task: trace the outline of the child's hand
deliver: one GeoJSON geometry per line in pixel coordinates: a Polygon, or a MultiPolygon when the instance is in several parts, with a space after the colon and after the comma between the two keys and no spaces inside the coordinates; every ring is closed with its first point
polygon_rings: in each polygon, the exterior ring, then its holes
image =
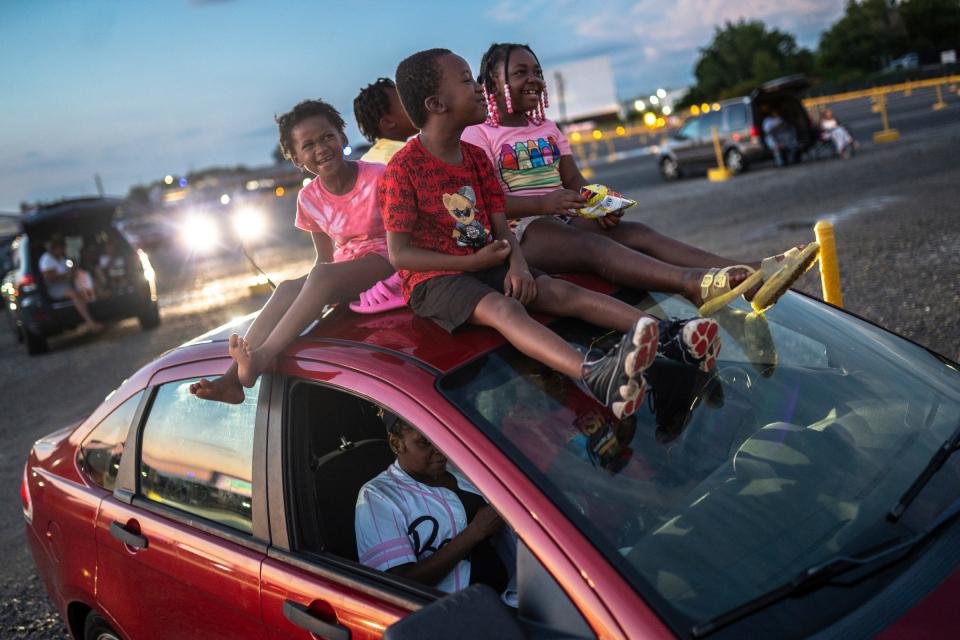
{"type": "Polygon", "coordinates": [[[612,228],[619,224],[625,211],[621,210],[609,214],[603,217],[595,219],[600,226],[604,230],[612,228]]]}
{"type": "Polygon", "coordinates": [[[499,239],[486,245],[481,249],[473,254],[473,267],[472,271],[480,271],[500,265],[509,257],[511,250],[510,244],[507,240],[499,239]]]}
{"type": "Polygon", "coordinates": [[[554,215],[568,215],[585,206],[588,201],[579,192],[566,189],[557,189],[544,196],[544,213],[554,215]]]}
{"type": "Polygon", "coordinates": [[[537,287],[536,282],[529,270],[525,268],[511,267],[508,272],[504,282],[504,295],[515,298],[525,306],[534,300],[537,295],[537,287]]]}

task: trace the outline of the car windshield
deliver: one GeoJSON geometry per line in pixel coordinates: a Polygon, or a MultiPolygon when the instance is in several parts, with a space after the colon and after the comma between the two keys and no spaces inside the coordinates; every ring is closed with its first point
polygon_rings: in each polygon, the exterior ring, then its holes
{"type": "MultiPolygon", "coordinates": [[[[784,583],[806,567],[843,553],[854,553],[919,530],[959,496],[960,464],[952,459],[928,485],[898,523],[884,517],[960,421],[960,377],[956,365],[876,326],[793,292],[763,316],[751,315],[742,300],[716,317],[721,322],[723,347],[714,376],[659,358],[648,372],[650,404],[619,423],[586,398],[573,383],[508,347],[500,348],[441,378],[438,389],[499,446],[536,483],[679,635],[689,636],[690,625],[716,616],[784,583]]],[[[805,636],[827,625],[876,594],[905,563],[846,589],[831,588],[780,603],[716,635],[724,638],[768,634],[772,628],[805,636]]],[[[567,340],[582,347],[609,347],[616,337],[579,322],[561,320],[553,325],[567,340]]],[[[628,300],[658,317],[690,317],[696,310],[679,297],[655,295],[628,300]]]]}

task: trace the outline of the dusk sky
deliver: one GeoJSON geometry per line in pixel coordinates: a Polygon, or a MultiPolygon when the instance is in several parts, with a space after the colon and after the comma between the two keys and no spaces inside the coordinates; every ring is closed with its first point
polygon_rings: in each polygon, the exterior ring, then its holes
{"type": "Polygon", "coordinates": [[[844,0],[620,0],[598,3],[557,0],[430,2],[354,2],[173,0],[163,3],[46,0],[0,4],[0,211],[16,211],[20,201],[94,193],[93,174],[100,173],[107,193],[125,196],[130,185],[213,165],[267,164],[277,139],[273,117],[305,98],[321,97],[333,103],[349,122],[348,136],[358,143],[361,139],[352,120],[352,100],[359,88],[380,76],[392,76],[400,59],[417,50],[445,46],[464,56],[476,70],[480,57],[492,41],[529,42],[545,67],[595,55],[610,55],[621,99],[661,86],[672,88],[690,84],[697,48],[709,42],[715,25],[742,17],[755,18],[794,34],[803,46],[815,47],[819,34],[842,14],[844,0]]]}

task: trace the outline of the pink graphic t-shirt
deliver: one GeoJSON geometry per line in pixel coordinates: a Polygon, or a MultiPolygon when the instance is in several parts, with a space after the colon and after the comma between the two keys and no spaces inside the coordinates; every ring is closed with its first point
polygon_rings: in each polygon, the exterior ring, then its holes
{"type": "Polygon", "coordinates": [[[486,153],[492,164],[504,194],[530,196],[546,194],[563,186],[559,171],[560,157],[572,153],[567,139],[554,122],[547,120],[538,125],[530,124],[523,127],[476,125],[466,128],[460,139],[478,146],[486,153]]]}
{"type": "Polygon", "coordinates": [[[358,161],[358,175],[354,188],[346,194],[334,195],[324,188],[320,179],[316,178],[300,191],[297,202],[296,227],[311,232],[321,232],[329,236],[336,244],[333,261],[338,262],[358,259],[373,252],[387,258],[386,236],[380,211],[378,192],[379,180],[385,169],[384,165],[358,161]]]}

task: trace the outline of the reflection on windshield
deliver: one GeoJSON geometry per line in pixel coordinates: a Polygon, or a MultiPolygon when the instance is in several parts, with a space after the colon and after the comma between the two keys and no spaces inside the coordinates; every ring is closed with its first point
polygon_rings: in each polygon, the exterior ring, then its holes
{"type": "MultiPolygon", "coordinates": [[[[617,421],[580,392],[572,382],[505,347],[444,377],[440,390],[513,458],[678,632],[688,634],[690,623],[707,619],[776,586],[801,569],[840,553],[917,531],[955,498],[960,466],[953,460],[927,487],[900,524],[887,523],[885,515],[954,427],[960,411],[960,377],[954,368],[915,345],[796,294],[790,294],[763,318],[749,315],[744,304],[720,316],[723,346],[716,373],[708,376],[660,357],[648,373],[649,405],[627,420],[617,421]]],[[[781,604],[728,630],[731,637],[772,624],[806,636],[876,593],[877,586],[867,581],[850,595],[814,602],[820,595],[781,604]]],[[[559,321],[553,327],[571,343],[604,347],[615,337],[578,322],[559,321]]],[[[692,315],[685,300],[657,295],[637,305],[659,317],[692,315]]]]}

